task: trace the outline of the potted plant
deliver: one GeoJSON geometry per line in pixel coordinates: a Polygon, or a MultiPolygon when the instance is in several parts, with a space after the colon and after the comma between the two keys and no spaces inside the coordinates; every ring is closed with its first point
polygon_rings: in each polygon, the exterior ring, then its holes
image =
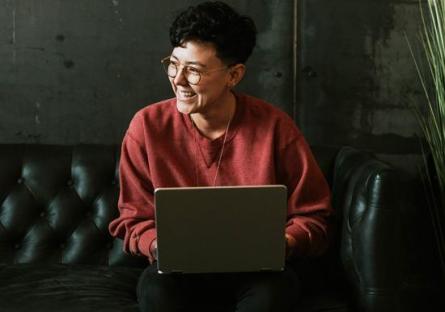
{"type": "Polygon", "coordinates": [[[427,166],[425,178],[430,194],[431,201],[428,205],[431,211],[433,227],[438,249],[442,271],[445,277],[445,0],[427,0],[424,8],[421,2],[420,6],[422,23],[420,38],[422,54],[421,58],[416,57],[411,46],[408,42],[426,99],[426,105],[416,105],[415,111],[426,142],[423,147],[425,164],[427,164],[427,155],[429,155],[431,165],[427,166]]]}

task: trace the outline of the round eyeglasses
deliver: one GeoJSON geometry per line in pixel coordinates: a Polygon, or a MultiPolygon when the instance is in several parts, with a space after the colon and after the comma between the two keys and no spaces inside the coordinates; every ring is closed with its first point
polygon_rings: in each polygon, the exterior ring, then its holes
{"type": "Polygon", "coordinates": [[[226,69],[231,66],[226,66],[205,71],[197,68],[191,65],[183,65],[178,62],[172,61],[169,56],[161,60],[161,62],[165,71],[170,78],[175,78],[178,74],[182,65],[182,73],[189,84],[193,85],[197,85],[201,80],[202,76],[209,73],[218,71],[226,69]]]}

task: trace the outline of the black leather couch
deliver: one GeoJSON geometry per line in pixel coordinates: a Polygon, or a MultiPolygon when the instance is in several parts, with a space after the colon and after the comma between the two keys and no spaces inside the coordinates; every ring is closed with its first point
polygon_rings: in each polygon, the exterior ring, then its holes
{"type": "MultiPolygon", "coordinates": [[[[138,275],[147,263],[144,258],[123,254],[121,240],[111,238],[108,232],[108,224],[117,214],[119,147],[96,145],[62,146],[40,145],[13,145],[1,144],[0,149],[0,311],[8,312],[27,311],[138,311],[135,292],[138,275]]],[[[330,250],[320,258],[295,260],[305,286],[297,311],[415,311],[435,295],[436,285],[431,283],[428,275],[416,274],[415,266],[423,261],[410,256],[412,238],[420,235],[412,235],[411,222],[417,218],[415,198],[398,171],[369,154],[349,148],[338,150],[314,147],[314,152],[333,189],[333,205],[336,211],[335,232],[330,250]]],[[[216,306],[204,311],[217,311],[216,306]]]]}

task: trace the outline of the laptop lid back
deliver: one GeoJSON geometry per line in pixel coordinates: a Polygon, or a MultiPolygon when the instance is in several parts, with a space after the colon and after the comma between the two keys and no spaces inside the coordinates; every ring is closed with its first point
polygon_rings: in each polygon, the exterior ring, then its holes
{"type": "Polygon", "coordinates": [[[158,257],[158,271],[165,273],[171,272],[190,273],[266,271],[282,270],[284,266],[285,252],[285,241],[284,237],[287,206],[287,191],[284,185],[268,185],[266,186],[206,187],[178,188],[160,188],[155,190],[156,223],[157,231],[158,257]]]}

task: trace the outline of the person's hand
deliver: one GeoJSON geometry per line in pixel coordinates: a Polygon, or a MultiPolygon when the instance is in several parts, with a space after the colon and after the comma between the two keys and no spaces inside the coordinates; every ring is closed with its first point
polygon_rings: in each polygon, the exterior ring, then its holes
{"type": "Polygon", "coordinates": [[[153,241],[150,246],[150,252],[154,259],[157,260],[157,241],[156,239],[154,240],[153,241]]]}
{"type": "Polygon", "coordinates": [[[285,234],[286,248],[286,259],[289,259],[292,255],[294,251],[296,244],[296,242],[294,238],[288,234],[285,234]]]}

